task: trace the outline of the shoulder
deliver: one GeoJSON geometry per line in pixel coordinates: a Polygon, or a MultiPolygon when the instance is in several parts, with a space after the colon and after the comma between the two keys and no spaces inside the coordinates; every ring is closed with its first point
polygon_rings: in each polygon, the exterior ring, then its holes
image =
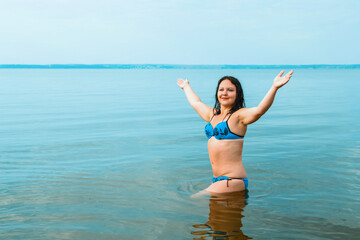
{"type": "Polygon", "coordinates": [[[234,114],[236,117],[242,124],[247,125],[252,123],[257,120],[260,116],[258,116],[258,114],[257,107],[253,107],[251,108],[242,108],[236,111],[234,114]]]}
{"type": "Polygon", "coordinates": [[[233,115],[239,118],[240,118],[246,115],[250,108],[241,108],[239,109],[233,113],[233,115]]]}
{"type": "Polygon", "coordinates": [[[206,112],[205,117],[202,118],[207,122],[210,122],[212,118],[216,115],[216,109],[212,108],[213,107],[208,107],[208,111],[206,112]]]}
{"type": "Polygon", "coordinates": [[[211,107],[210,108],[208,114],[209,121],[213,116],[217,115],[216,109],[215,109],[211,107]]]}

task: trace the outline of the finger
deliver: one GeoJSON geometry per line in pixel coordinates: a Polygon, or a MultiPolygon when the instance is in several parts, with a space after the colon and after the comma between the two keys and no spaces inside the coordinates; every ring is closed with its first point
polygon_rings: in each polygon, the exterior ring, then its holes
{"type": "Polygon", "coordinates": [[[278,77],[281,77],[283,75],[284,71],[283,69],[278,75],[278,77]]]}
{"type": "Polygon", "coordinates": [[[288,73],[286,74],[291,76],[294,71],[292,70],[288,72],[288,73]]]}

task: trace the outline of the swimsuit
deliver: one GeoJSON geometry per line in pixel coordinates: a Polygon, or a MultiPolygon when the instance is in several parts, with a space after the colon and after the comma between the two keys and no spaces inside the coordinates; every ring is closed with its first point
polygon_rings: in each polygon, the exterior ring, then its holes
{"type": "Polygon", "coordinates": [[[227,120],[219,123],[213,128],[211,124],[211,121],[215,115],[211,118],[209,122],[205,127],[205,133],[209,140],[213,135],[217,140],[243,139],[244,137],[231,132],[228,125],[228,121],[230,118],[232,114],[231,114],[227,120]]]}
{"type": "MultiPolygon", "coordinates": [[[[230,114],[229,118],[225,121],[223,121],[219,123],[213,128],[211,124],[211,121],[215,115],[213,115],[213,116],[205,127],[205,133],[209,140],[213,135],[216,139],[221,140],[242,139],[245,137],[241,136],[231,132],[228,125],[228,121],[230,118],[232,114],[230,114]]],[[[248,179],[247,177],[243,178],[233,178],[225,176],[221,176],[217,178],[213,177],[213,183],[217,182],[218,181],[227,180],[227,187],[229,187],[228,182],[233,179],[239,179],[244,181],[246,191],[248,188],[248,179]]]]}
{"type": "Polygon", "coordinates": [[[217,182],[218,181],[227,180],[227,187],[229,187],[228,182],[231,180],[236,179],[243,180],[243,181],[245,185],[245,190],[249,189],[248,188],[248,179],[247,177],[243,178],[233,178],[225,176],[221,176],[216,178],[214,176],[212,179],[213,183],[217,182]]]}

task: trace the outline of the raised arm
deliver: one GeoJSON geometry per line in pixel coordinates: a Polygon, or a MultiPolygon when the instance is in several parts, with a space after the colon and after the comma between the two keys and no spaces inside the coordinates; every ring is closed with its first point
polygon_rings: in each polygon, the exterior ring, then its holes
{"type": "Polygon", "coordinates": [[[273,85],[260,103],[257,107],[249,108],[245,109],[239,113],[239,116],[242,123],[246,125],[250,124],[257,121],[262,115],[264,115],[271,106],[273,102],[278,89],[280,88],[288,82],[292,76],[293,70],[292,70],[285,75],[286,76],[282,76],[284,72],[285,71],[282,71],[275,77],[273,85]]]}
{"type": "Polygon", "coordinates": [[[212,114],[213,108],[212,108],[201,102],[200,98],[197,96],[190,86],[188,80],[178,79],[177,83],[180,88],[184,90],[186,97],[191,106],[193,107],[200,116],[203,119],[208,122],[209,122],[212,114]]]}

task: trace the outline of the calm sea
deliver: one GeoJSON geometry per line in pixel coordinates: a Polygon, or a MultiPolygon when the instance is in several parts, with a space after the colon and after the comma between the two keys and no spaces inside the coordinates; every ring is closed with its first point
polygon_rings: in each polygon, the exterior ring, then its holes
{"type": "Polygon", "coordinates": [[[206,104],[213,105],[216,83],[224,74],[238,77],[243,85],[247,107],[256,106],[266,93],[280,69],[0,69],[0,239],[359,239],[360,228],[360,69],[296,69],[289,84],[280,89],[272,107],[258,122],[249,126],[244,144],[243,161],[249,177],[249,193],[218,198],[192,199],[191,195],[207,187],[210,183],[212,174],[207,152],[207,139],[204,133],[205,123],[188,104],[183,93],[176,84],[176,79],[187,77],[195,91],[206,104]]]}

